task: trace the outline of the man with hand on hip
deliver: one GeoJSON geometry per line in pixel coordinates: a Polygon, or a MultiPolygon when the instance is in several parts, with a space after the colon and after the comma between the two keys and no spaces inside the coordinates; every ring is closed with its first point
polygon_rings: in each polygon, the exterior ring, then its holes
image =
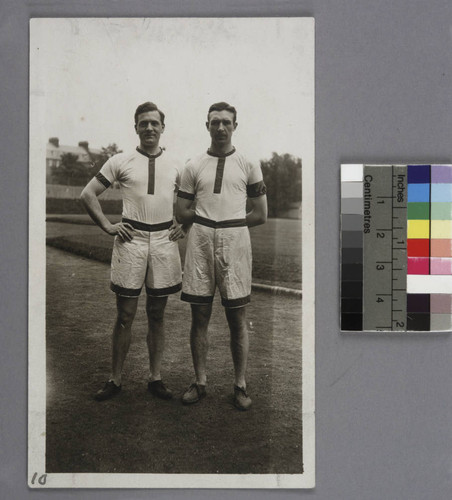
{"type": "Polygon", "coordinates": [[[147,343],[149,354],[150,371],[148,389],[152,394],[163,399],[171,399],[172,393],[161,381],[161,368],[165,341],[164,328],[164,313],[169,295],[181,290],[181,266],[177,240],[186,236],[183,227],[173,221],[174,194],[180,184],[181,166],[159,146],[160,137],[165,128],[165,116],[154,103],[147,102],[137,107],[135,114],[135,130],[141,143],[133,152],[116,154],[105,163],[98,174],[87,184],[81,195],[81,201],[94,222],[109,235],[115,236],[111,265],[111,288],[116,294],[117,315],[112,334],[112,369],[110,377],[103,388],[96,393],[95,400],[101,401],[111,398],[121,391],[122,384],[121,377],[123,366],[131,341],[131,328],[137,309],[138,297],[144,284],[147,293],[146,308],[148,320],[147,343]],[[119,183],[123,201],[122,221],[112,225],[103,212],[97,197],[115,181],[119,183]]]}

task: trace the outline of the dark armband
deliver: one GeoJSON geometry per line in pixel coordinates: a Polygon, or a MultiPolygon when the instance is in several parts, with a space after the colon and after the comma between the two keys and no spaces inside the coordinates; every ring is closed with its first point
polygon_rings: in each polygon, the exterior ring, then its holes
{"type": "Polygon", "coordinates": [[[96,179],[107,188],[111,186],[111,182],[102,174],[99,171],[95,176],[96,179]]]}
{"type": "Polygon", "coordinates": [[[194,201],[193,200],[195,199],[195,195],[191,193],[189,193],[179,190],[177,194],[177,197],[186,199],[194,201]]]}
{"type": "Polygon", "coordinates": [[[262,180],[258,182],[253,184],[247,185],[247,195],[250,199],[251,198],[259,197],[266,194],[267,193],[267,189],[265,184],[262,180]]]}

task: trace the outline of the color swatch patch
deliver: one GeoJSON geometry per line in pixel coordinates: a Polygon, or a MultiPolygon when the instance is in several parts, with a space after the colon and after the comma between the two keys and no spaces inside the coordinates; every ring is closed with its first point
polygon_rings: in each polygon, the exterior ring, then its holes
{"type": "Polygon", "coordinates": [[[355,164],[341,166],[341,331],[452,331],[452,165],[370,165],[355,164]]]}

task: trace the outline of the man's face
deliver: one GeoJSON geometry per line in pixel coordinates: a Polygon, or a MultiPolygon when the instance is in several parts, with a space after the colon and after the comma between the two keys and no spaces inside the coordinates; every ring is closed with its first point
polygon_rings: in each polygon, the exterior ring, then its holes
{"type": "Polygon", "coordinates": [[[231,111],[223,110],[221,111],[213,111],[209,113],[209,120],[206,124],[208,130],[212,139],[213,143],[220,145],[229,143],[231,141],[232,135],[238,125],[234,120],[234,115],[231,111]]]}
{"type": "Polygon", "coordinates": [[[149,112],[140,113],[137,118],[137,123],[135,126],[136,131],[139,136],[141,145],[144,147],[152,148],[158,146],[160,137],[165,128],[161,121],[160,115],[158,111],[147,111],[149,112]]]}

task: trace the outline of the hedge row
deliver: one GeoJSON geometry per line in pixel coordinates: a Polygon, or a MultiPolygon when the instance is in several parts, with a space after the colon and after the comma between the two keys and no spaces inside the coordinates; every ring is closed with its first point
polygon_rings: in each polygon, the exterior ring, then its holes
{"type": "Polygon", "coordinates": [[[112,248],[106,248],[79,241],[64,237],[46,238],[46,244],[53,247],[73,253],[77,255],[109,264],[111,261],[112,248]]]}

